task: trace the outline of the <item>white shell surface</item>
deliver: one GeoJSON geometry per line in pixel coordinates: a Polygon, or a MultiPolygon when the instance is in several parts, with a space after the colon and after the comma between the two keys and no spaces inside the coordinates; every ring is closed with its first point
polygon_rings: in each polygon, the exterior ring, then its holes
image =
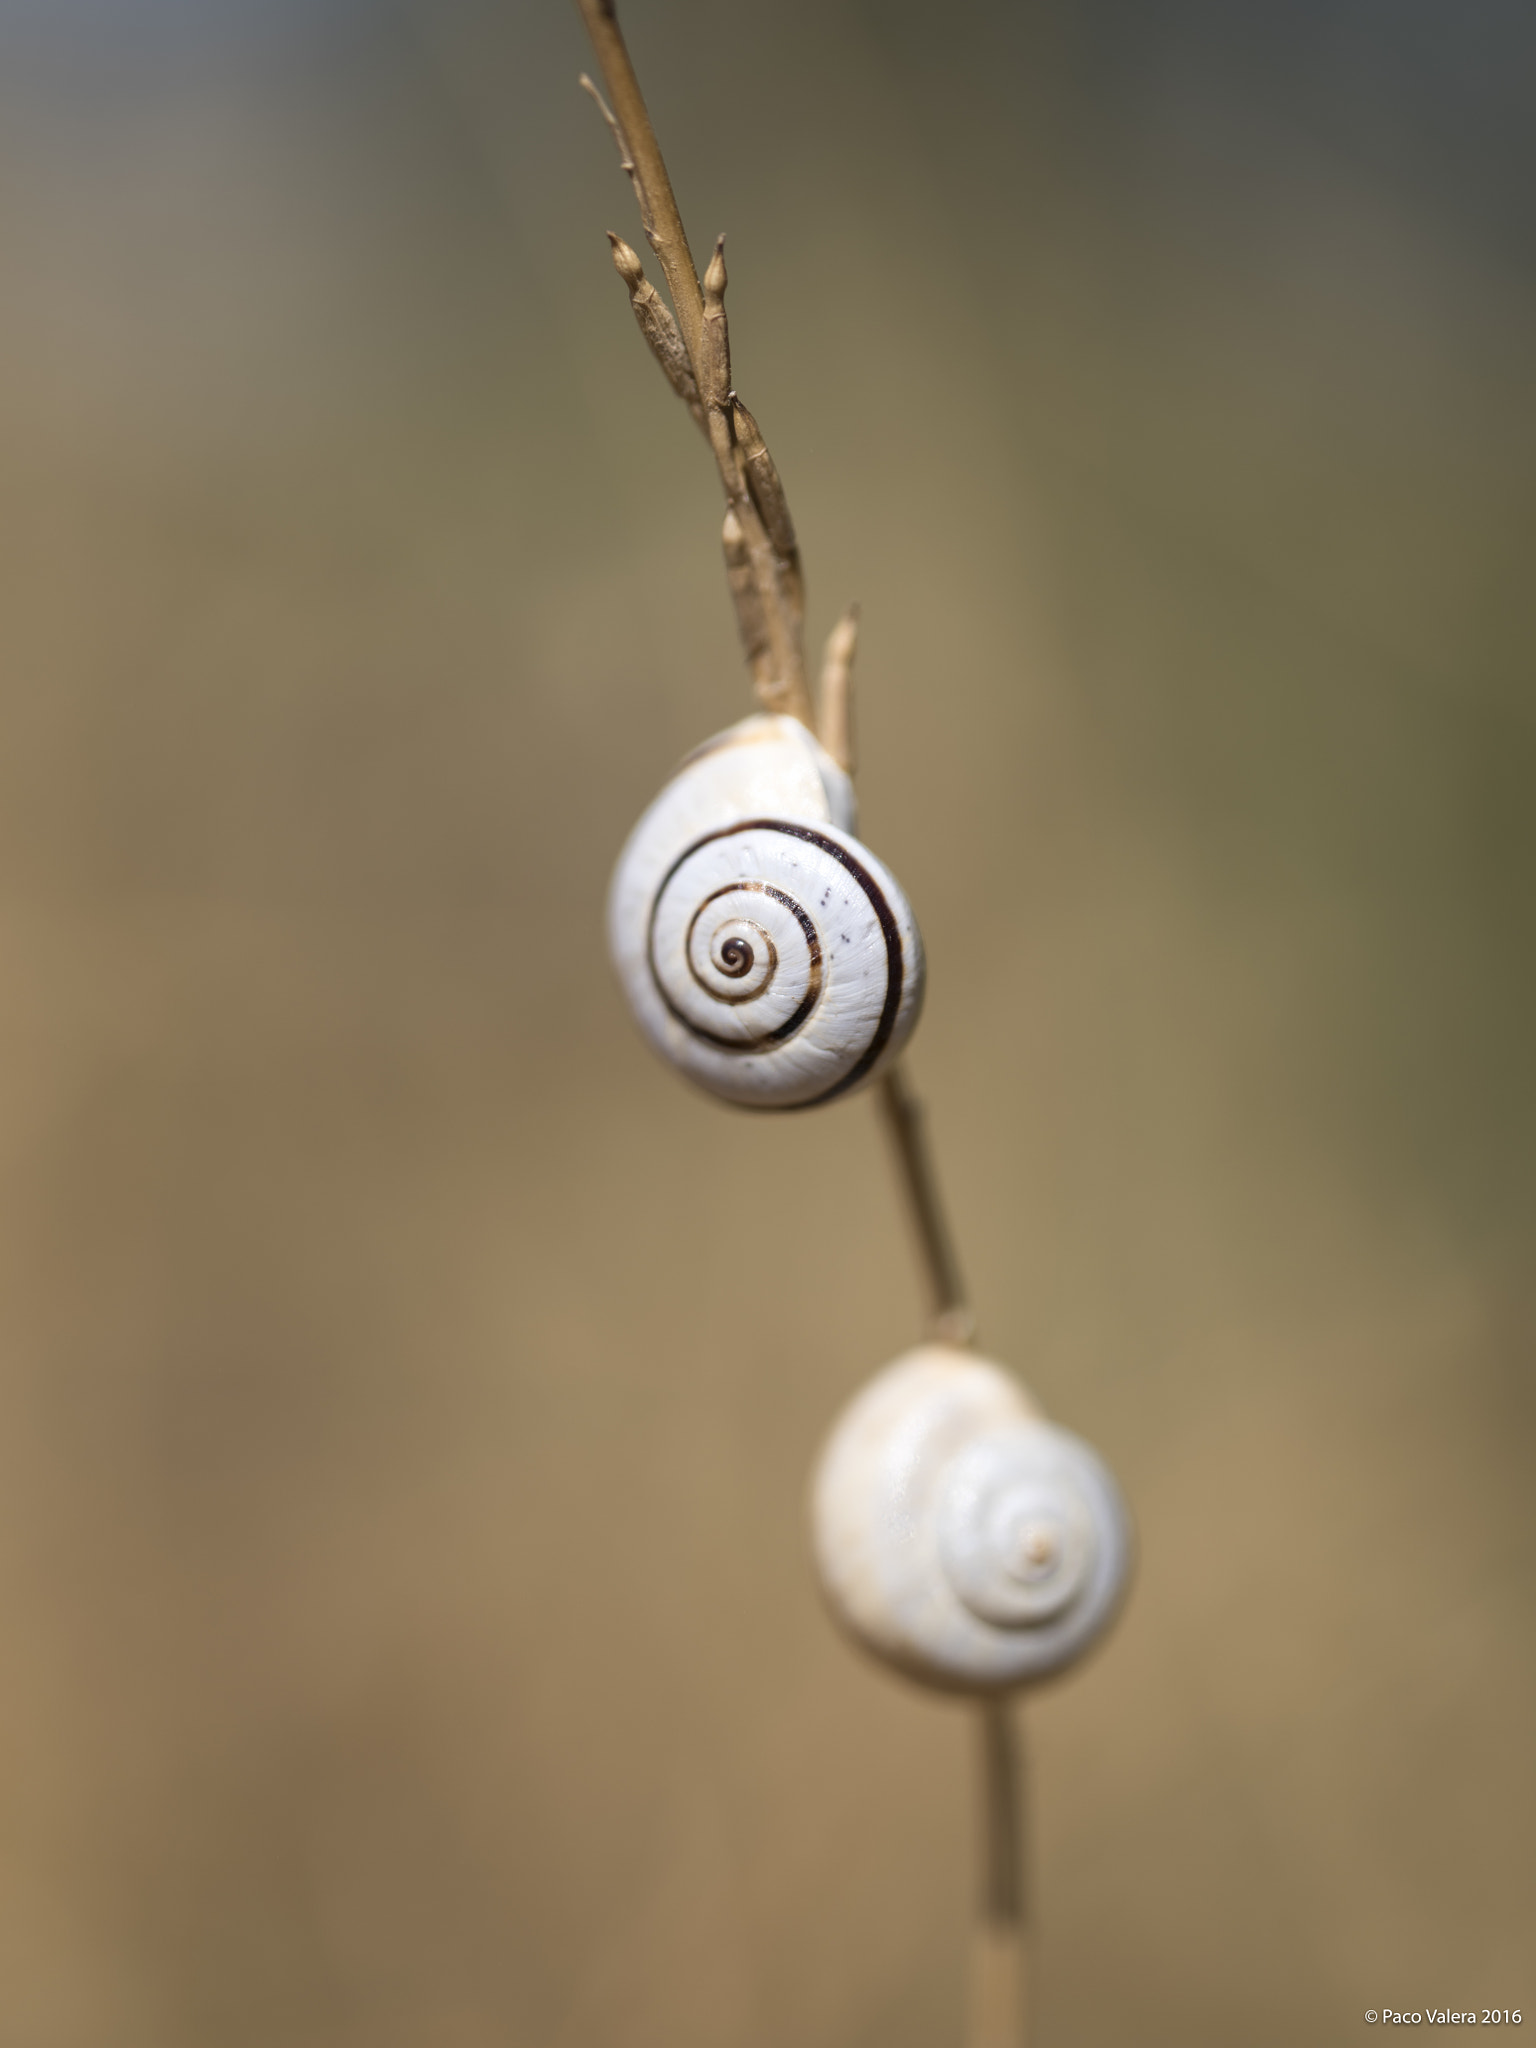
{"type": "Polygon", "coordinates": [[[851,782],[804,726],[790,717],[760,715],[730,729],[693,754],[640,820],[619,860],[609,898],[609,946],[641,1028],[661,1054],[709,1091],[747,1107],[807,1107],[862,1085],[901,1048],[917,1019],[923,984],[922,943],[904,896],[888,869],[853,837],[854,805],[851,782]]]}
{"type": "Polygon", "coordinates": [[[877,1375],[841,1413],[819,1461],[812,1485],[813,1542],[822,1584],[836,1618],[865,1648],[914,1679],[951,1691],[982,1692],[1010,1689],[1059,1672],[1082,1654],[1114,1620],[1129,1574],[1132,1546],[1129,1521],[1111,1474],[1087,1444],[1043,1419],[1015,1379],[995,1364],[947,1345],[914,1349],[877,1375]]]}

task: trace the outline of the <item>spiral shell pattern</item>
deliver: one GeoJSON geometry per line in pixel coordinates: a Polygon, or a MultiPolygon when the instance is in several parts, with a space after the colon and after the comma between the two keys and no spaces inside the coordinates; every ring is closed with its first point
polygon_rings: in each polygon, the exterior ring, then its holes
{"type": "Polygon", "coordinates": [[[921,942],[905,898],[888,869],[853,836],[848,782],[802,725],[785,717],[748,720],[694,756],[642,819],[620,861],[610,900],[610,938],[620,976],[645,1034],[687,1076],[729,1101],[757,1108],[805,1108],[861,1086],[901,1046],[916,1020],[924,978],[921,942]]]}
{"type": "Polygon", "coordinates": [[[1082,1655],[1114,1620],[1128,1580],[1132,1547],[1129,1521],[1112,1475],[1088,1445],[1040,1417],[1017,1382],[995,1364],[947,1346],[929,1345],[910,1352],[876,1376],[845,1409],[829,1438],[813,1482],[813,1535],[822,1584],[835,1617],[861,1645],[909,1676],[940,1689],[975,1693],[1005,1690],[1056,1674],[1082,1655]]]}

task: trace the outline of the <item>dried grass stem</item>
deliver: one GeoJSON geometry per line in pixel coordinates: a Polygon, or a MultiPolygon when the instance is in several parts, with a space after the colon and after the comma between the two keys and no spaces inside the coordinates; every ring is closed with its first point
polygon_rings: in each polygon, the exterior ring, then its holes
{"type": "Polygon", "coordinates": [[[965,1345],[973,1341],[974,1325],[927,1141],[924,1112],[899,1066],[891,1069],[882,1080],[880,1097],[927,1282],[930,1306],[928,1333],[933,1340],[965,1345]]]}
{"type": "Polygon", "coordinates": [[[727,574],[744,651],[763,707],[814,723],[802,640],[803,585],[798,553],[781,481],[758,426],[732,389],[723,238],[718,241],[701,286],[665,164],[611,0],[577,0],[612,102],[610,108],[589,79],[582,80],[608,125],[636,195],[645,237],[659,261],[672,301],[671,314],[645,276],[638,255],[616,235],[610,235],[615,265],[625,281],[639,328],[677,395],[683,398],[710,441],[735,529],[726,542],[727,574]],[[749,435],[745,448],[738,439],[738,417],[749,435]]]}

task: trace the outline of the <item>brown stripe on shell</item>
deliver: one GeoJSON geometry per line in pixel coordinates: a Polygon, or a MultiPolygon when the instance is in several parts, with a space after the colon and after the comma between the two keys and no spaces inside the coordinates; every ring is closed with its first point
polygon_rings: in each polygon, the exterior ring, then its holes
{"type": "Polygon", "coordinates": [[[815,972],[812,991],[783,1026],[756,1041],[727,1041],[700,1028],[676,1008],[661,982],[654,956],[654,926],[662,896],[676,871],[701,848],[721,839],[758,829],[795,837],[828,853],[855,878],[875,914],[887,949],[887,984],[881,1012],[868,1045],[851,1068],[826,1090],[804,1103],[790,1105],[742,1104],[750,1109],[809,1108],[828,1102],[857,1085],[870,1071],[892,1037],[903,994],[904,949],[898,922],[884,893],[864,864],[845,846],[814,827],[784,820],[762,818],[739,821],[693,841],[671,864],[654,892],[647,934],[647,958],[657,993],[666,1008],[687,1031],[730,1052],[751,1053],[769,1044],[784,1042],[804,1025],[820,993],[820,943],[813,924],[801,906],[771,885],[750,881],[734,881],[705,900],[740,889],[756,889],[773,895],[797,917],[811,949],[815,972]]]}
{"type": "MultiPolygon", "coordinates": [[[[730,994],[712,987],[702,979],[692,964],[692,943],[695,927],[711,903],[724,896],[746,891],[766,894],[781,902],[797,918],[806,937],[810,954],[811,980],[809,993],[795,1013],[797,1020],[819,995],[822,977],[822,963],[819,937],[806,913],[786,894],[769,884],[748,880],[729,883],[705,898],[691,920],[684,938],[684,957],[695,982],[711,999],[729,1006],[758,999],[765,992],[777,967],[777,950],[769,933],[760,926],[754,925],[768,951],[770,963],[769,980],[759,989],[739,994],[730,994]]],[[[718,1040],[686,1018],[679,1018],[692,1032],[735,1050],[745,1043],[735,1040],[718,1040]]],[[[783,1035],[785,1026],[753,1042],[760,1045],[783,1035]]],[[[674,1015],[678,1015],[662,989],[661,994],[674,1015]]],[[[750,959],[747,966],[737,971],[743,974],[750,971],[750,959]]],[[[657,904],[662,892],[657,890],[657,904]]]]}
{"type": "MultiPolygon", "coordinates": [[[[688,936],[708,903],[723,895],[747,890],[772,896],[796,917],[806,938],[810,957],[811,972],[809,990],[790,1017],[774,1030],[749,1041],[717,1035],[690,1019],[673,1003],[661,981],[654,958],[654,924],[662,896],[673,874],[698,848],[743,827],[733,827],[724,832],[710,833],[687,849],[666,873],[653,899],[647,942],[647,956],[657,993],[672,1016],[693,1035],[728,1052],[746,1054],[783,1041],[799,1030],[819,999],[823,978],[820,939],[812,920],[799,903],[773,885],[749,879],[732,882],[708,897],[690,922],[688,936]]],[[[728,997],[699,983],[714,1000],[727,1004],[748,999],[728,997]]],[[[685,955],[690,973],[694,973],[685,938],[685,955]]],[[[774,821],[757,821],[759,826],[774,821]]]]}

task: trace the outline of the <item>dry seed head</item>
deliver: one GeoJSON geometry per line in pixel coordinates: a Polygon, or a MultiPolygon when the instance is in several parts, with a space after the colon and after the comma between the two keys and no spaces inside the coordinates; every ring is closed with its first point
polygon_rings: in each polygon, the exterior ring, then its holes
{"type": "Polygon", "coordinates": [[[701,344],[700,382],[706,403],[713,409],[724,410],[728,402],[731,378],[729,337],[724,301],[727,278],[721,236],[705,274],[701,344]]]}
{"type": "Polygon", "coordinates": [[[757,422],[746,406],[732,392],[731,397],[734,434],[746,469],[748,485],[776,553],[783,562],[798,567],[796,538],[782,482],[757,422]]]}
{"type": "Polygon", "coordinates": [[[613,231],[607,231],[614,267],[632,294],[645,282],[643,269],[640,259],[632,247],[613,231]]]}

